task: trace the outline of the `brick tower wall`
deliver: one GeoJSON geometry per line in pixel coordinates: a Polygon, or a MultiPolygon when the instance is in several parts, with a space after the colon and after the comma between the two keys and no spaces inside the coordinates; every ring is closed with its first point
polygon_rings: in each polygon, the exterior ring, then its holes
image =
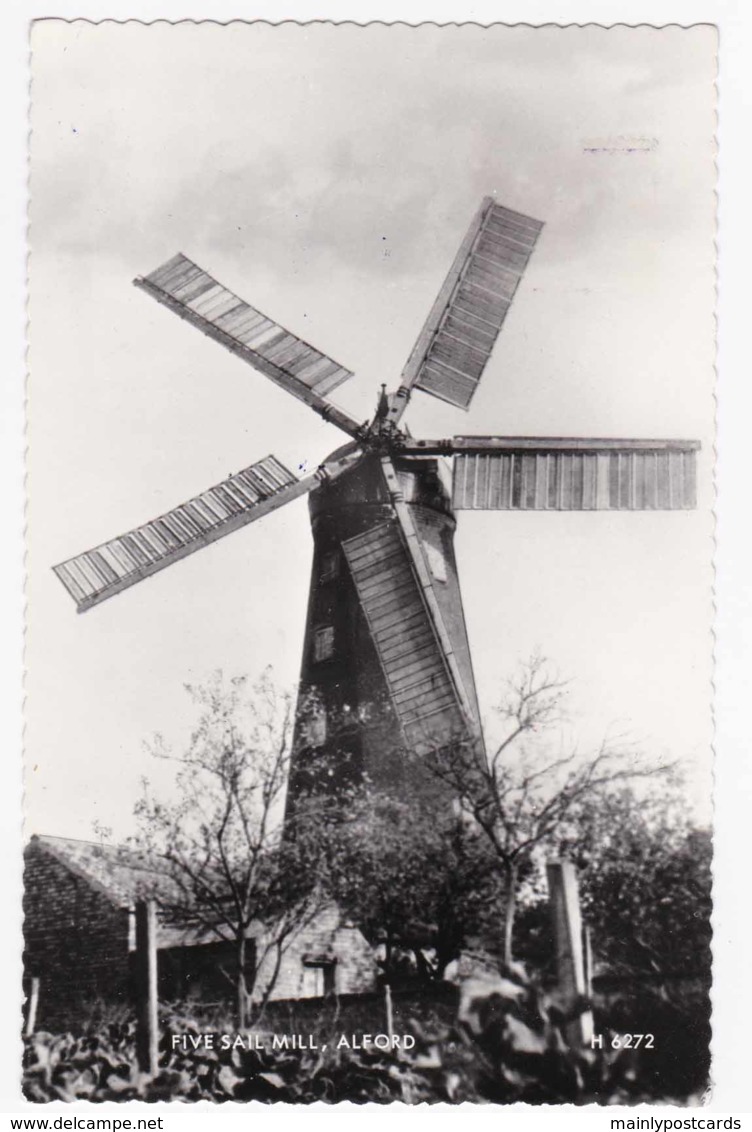
{"type": "MultiPolygon", "coordinates": [[[[298,797],[305,792],[341,791],[361,780],[364,773],[380,789],[403,795],[411,776],[402,751],[404,740],[391,704],[387,684],[340,543],[394,517],[378,456],[365,457],[355,469],[310,497],[314,550],[288,801],[288,815],[293,813],[298,797]]],[[[432,548],[443,564],[444,580],[435,580],[434,589],[463,677],[465,687],[477,718],[477,701],[453,546],[455,523],[447,491],[441,483],[435,459],[396,461],[397,470],[421,540],[432,548]]]]}

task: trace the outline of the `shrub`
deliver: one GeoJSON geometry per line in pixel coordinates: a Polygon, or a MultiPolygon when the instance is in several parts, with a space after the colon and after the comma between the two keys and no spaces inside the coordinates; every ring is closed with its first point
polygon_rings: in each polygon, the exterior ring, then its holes
{"type": "MultiPolygon", "coordinates": [[[[24,1092],[28,1100],[192,1100],[310,1103],[317,1101],[387,1102],[570,1103],[634,1103],[655,1100],[683,1101],[703,1088],[702,1074],[684,1066],[679,1074],[666,1071],[666,1063],[649,1051],[609,1048],[608,1029],[599,1025],[606,1039],[604,1050],[567,1047],[563,1034],[572,1017],[553,996],[516,966],[497,979],[464,983],[456,1016],[447,1024],[435,1013],[422,1023],[411,1021],[415,1049],[398,1053],[340,1048],[332,1041],[322,1050],[288,1051],[221,1047],[218,1033],[214,1049],[172,1049],[171,1034],[205,1034],[194,1021],[172,1018],[163,1027],[160,1049],[160,1072],[152,1079],[137,1071],[134,1023],[114,1023],[80,1036],[38,1034],[26,1040],[24,1092]]],[[[623,1003],[611,1003],[612,1018],[621,1026],[630,1021],[623,1003]]],[[[663,1029],[670,1038],[672,1021],[667,1015],[663,1029]]]]}

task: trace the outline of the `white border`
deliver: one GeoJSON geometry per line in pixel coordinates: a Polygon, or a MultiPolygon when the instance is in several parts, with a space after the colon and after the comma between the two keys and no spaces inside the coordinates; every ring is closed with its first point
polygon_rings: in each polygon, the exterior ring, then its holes
{"type": "MultiPolygon", "coordinates": [[[[73,1105],[42,1109],[22,1102],[18,1085],[19,1046],[16,1008],[20,995],[20,925],[13,911],[20,903],[20,790],[22,586],[24,304],[28,25],[32,18],[251,20],[328,19],[335,21],[526,23],[718,24],[720,31],[719,128],[720,150],[719,424],[717,586],[716,810],[714,1052],[715,1087],[709,1110],[684,1112],[684,1116],[750,1112],[749,1020],[752,1015],[752,978],[747,943],[750,933],[748,862],[751,856],[752,761],[749,751],[750,555],[747,451],[751,403],[748,359],[750,215],[752,196],[749,147],[752,9],[748,0],[503,0],[412,2],[389,0],[307,0],[47,0],[6,0],[0,11],[0,63],[3,188],[0,216],[3,292],[0,308],[0,342],[4,361],[0,383],[0,516],[3,552],[0,562],[0,738],[5,777],[0,795],[0,847],[3,863],[3,930],[0,934],[0,966],[4,1008],[0,1014],[0,1111],[50,1117],[75,1111],[73,1105]]],[[[499,1121],[536,1127],[555,1119],[559,1128],[597,1119],[605,1129],[610,1115],[638,1115],[611,1110],[565,1110],[559,1108],[524,1112],[497,1109],[388,1111],[390,1119],[499,1121]]],[[[308,1124],[331,1118],[383,1119],[384,1110],[343,1107],[322,1112],[274,1108],[252,1114],[257,1119],[303,1119],[308,1124]]],[[[79,1115],[125,1115],[121,1106],[78,1109],[79,1115]]],[[[250,1112],[225,1106],[221,1118],[232,1123],[248,1119],[250,1112]]],[[[174,1112],[174,1107],[150,1106],[143,1116],[174,1112]]],[[[639,1115],[673,1115],[652,1105],[639,1115]]],[[[202,1119],[183,1108],[181,1119],[202,1119]]]]}

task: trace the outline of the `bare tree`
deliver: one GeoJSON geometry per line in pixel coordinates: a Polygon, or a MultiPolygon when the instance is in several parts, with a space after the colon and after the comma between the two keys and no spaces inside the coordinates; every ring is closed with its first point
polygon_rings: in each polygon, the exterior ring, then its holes
{"type": "Polygon", "coordinates": [[[158,734],[148,746],[154,757],[175,763],[176,771],[168,802],[156,798],[147,780],[136,811],[140,831],[135,845],[167,873],[155,889],[163,915],[182,925],[188,925],[219,940],[234,941],[237,1024],[244,1027],[259,969],[265,971],[260,1006],[262,1011],[277,979],[284,952],[298,931],[313,919],[324,898],[317,876],[316,824],[309,809],[305,826],[295,838],[283,836],[283,804],[289,769],[292,708],[290,697],[275,688],[269,670],[248,689],[245,677],[224,681],[219,673],[206,686],[185,686],[200,715],[184,751],[176,754],[158,734]],[[256,948],[253,965],[248,963],[248,938],[253,929],[256,948]]]}
{"type": "Polygon", "coordinates": [[[587,802],[596,806],[599,793],[620,781],[658,775],[669,768],[665,765],[647,765],[626,743],[606,738],[595,753],[583,757],[576,749],[553,757],[537,743],[528,742],[534,735],[538,741],[561,721],[567,685],[555,677],[546,661],[537,655],[522,665],[516,678],[510,681],[499,709],[505,733],[484,759],[473,742],[456,742],[434,753],[427,762],[428,770],[447,786],[471,820],[483,831],[493,851],[502,880],[503,902],[502,952],[504,965],[512,964],[514,925],[520,886],[537,850],[554,843],[587,802]]]}

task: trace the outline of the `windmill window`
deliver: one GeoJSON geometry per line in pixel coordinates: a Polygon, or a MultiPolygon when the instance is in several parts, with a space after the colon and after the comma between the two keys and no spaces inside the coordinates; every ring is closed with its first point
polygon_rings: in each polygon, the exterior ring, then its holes
{"type": "Polygon", "coordinates": [[[439,549],[430,544],[426,543],[424,547],[429,567],[432,575],[435,580],[444,583],[447,581],[446,563],[444,556],[439,549]]]}
{"type": "Polygon", "coordinates": [[[310,746],[315,747],[321,746],[326,742],[327,732],[327,720],[325,710],[319,706],[312,711],[305,727],[307,741],[310,746]]]}
{"type": "Polygon", "coordinates": [[[333,626],[322,626],[315,631],[314,638],[314,660],[318,662],[326,660],[330,658],[334,655],[334,630],[333,626]]]}
{"type": "Polygon", "coordinates": [[[324,553],[322,560],[322,565],[320,579],[322,583],[328,582],[337,578],[340,572],[340,555],[339,550],[335,549],[324,553]]]}

